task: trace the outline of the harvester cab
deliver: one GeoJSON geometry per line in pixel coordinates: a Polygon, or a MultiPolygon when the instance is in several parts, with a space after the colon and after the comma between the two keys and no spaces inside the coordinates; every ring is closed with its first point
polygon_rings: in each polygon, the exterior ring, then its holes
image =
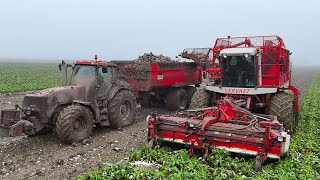
{"type": "MultiPolygon", "coordinates": [[[[208,79],[207,84],[210,85],[219,85],[225,87],[234,87],[253,88],[257,86],[257,84],[261,84],[261,80],[256,78],[256,72],[257,68],[255,62],[261,65],[261,54],[259,49],[253,48],[230,48],[228,49],[224,49],[220,51],[217,58],[221,59],[223,62],[219,68],[215,70],[221,71],[222,75],[220,79],[218,78],[216,79],[212,78],[208,79]]],[[[259,70],[258,74],[262,72],[259,70]]]]}
{"type": "Polygon", "coordinates": [[[64,86],[47,89],[25,95],[22,106],[11,110],[1,110],[0,125],[0,136],[18,136],[23,134],[30,135],[38,134],[48,130],[55,129],[59,138],[67,143],[78,142],[83,140],[89,137],[93,128],[97,123],[103,126],[110,126],[116,128],[127,126],[133,123],[136,106],[134,95],[130,90],[127,83],[118,79],[116,68],[118,67],[111,63],[103,61],[98,61],[96,56],[94,61],[76,61],[73,66],[66,64],[63,60],[58,68],[64,71],[64,86]],[[72,71],[70,80],[68,83],[67,68],[72,66],[72,71]]]}

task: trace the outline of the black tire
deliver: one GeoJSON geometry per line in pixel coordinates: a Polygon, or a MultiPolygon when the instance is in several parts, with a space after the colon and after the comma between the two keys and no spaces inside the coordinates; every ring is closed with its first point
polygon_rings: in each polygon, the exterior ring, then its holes
{"type": "Polygon", "coordinates": [[[188,102],[188,96],[186,90],[185,90],[182,88],[177,88],[179,89],[174,89],[169,92],[166,97],[166,108],[171,111],[179,110],[183,110],[187,108],[188,102]]]}
{"type": "Polygon", "coordinates": [[[287,130],[289,130],[289,132],[294,132],[296,125],[294,115],[294,99],[293,95],[290,94],[285,92],[278,92],[271,97],[270,101],[269,110],[269,114],[272,115],[277,116],[278,119],[280,123],[282,123],[287,130]]]}
{"type": "Polygon", "coordinates": [[[79,105],[71,105],[69,106],[68,106],[62,110],[57,118],[56,125],[56,131],[59,138],[63,141],[67,143],[79,142],[89,137],[92,132],[94,119],[92,114],[90,110],[86,107],[79,105]]]}
{"type": "Polygon", "coordinates": [[[188,105],[190,105],[193,94],[196,92],[197,88],[195,87],[188,87],[186,90],[188,98],[188,105]]]}
{"type": "Polygon", "coordinates": [[[153,140],[149,140],[148,145],[148,149],[150,149],[151,150],[155,148],[155,142],[153,140]]]}
{"type": "Polygon", "coordinates": [[[109,103],[109,120],[111,127],[116,128],[123,127],[131,125],[134,121],[136,109],[136,102],[134,96],[134,95],[131,91],[127,90],[120,90],[111,100],[109,103]]]}
{"type": "Polygon", "coordinates": [[[191,99],[191,100],[189,108],[192,109],[196,109],[206,107],[209,105],[210,97],[210,93],[204,89],[197,89],[195,93],[193,95],[191,99]]]}
{"type": "Polygon", "coordinates": [[[258,172],[262,170],[262,161],[261,157],[256,157],[254,166],[254,170],[258,172]]]}

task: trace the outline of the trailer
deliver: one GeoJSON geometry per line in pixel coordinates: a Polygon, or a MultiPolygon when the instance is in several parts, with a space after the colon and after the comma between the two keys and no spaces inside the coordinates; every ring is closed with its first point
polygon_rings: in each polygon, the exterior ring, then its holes
{"type": "Polygon", "coordinates": [[[196,89],[202,81],[201,74],[202,70],[199,64],[195,62],[146,62],[124,61],[112,61],[112,63],[116,64],[118,68],[118,78],[128,82],[130,89],[134,93],[138,103],[145,107],[147,107],[153,104],[165,104],[166,108],[170,110],[183,110],[187,108],[192,96],[196,89]]]}

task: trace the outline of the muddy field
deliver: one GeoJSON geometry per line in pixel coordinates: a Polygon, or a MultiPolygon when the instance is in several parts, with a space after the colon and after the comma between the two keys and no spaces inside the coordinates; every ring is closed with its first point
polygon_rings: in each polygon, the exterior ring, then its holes
{"type": "MultiPolygon", "coordinates": [[[[120,161],[125,158],[132,149],[141,147],[146,141],[146,127],[145,119],[148,114],[153,111],[157,111],[161,113],[169,113],[162,109],[147,109],[139,108],[134,125],[119,130],[115,130],[108,128],[99,128],[95,130],[92,136],[86,143],[76,146],[66,145],[56,138],[56,134],[50,134],[34,137],[0,138],[0,179],[72,179],[78,175],[87,172],[107,163],[115,163],[120,161]]],[[[311,81],[313,76],[320,68],[310,67],[295,67],[293,70],[293,84],[299,88],[301,96],[299,96],[301,101],[311,81]]],[[[0,94],[0,108],[13,108],[16,103],[20,104],[24,93],[19,94],[0,94]]]]}

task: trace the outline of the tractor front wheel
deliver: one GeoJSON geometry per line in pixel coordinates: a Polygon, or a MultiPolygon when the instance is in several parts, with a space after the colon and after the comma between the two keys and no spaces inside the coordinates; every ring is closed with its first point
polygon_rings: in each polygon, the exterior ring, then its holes
{"type": "Polygon", "coordinates": [[[69,106],[68,106],[62,110],[57,118],[56,125],[56,130],[58,137],[62,140],[67,143],[79,142],[89,137],[92,132],[93,126],[93,116],[90,110],[86,107],[79,105],[71,105],[69,106]]]}
{"type": "Polygon", "coordinates": [[[109,103],[109,120],[111,127],[116,128],[128,126],[132,124],[134,120],[135,116],[136,108],[136,102],[134,96],[134,95],[131,91],[127,90],[120,90],[111,100],[109,103]]]}
{"type": "Polygon", "coordinates": [[[204,89],[197,89],[194,93],[191,99],[190,105],[190,109],[196,109],[206,107],[209,105],[210,97],[210,93],[204,89]]]}
{"type": "Polygon", "coordinates": [[[289,130],[289,132],[294,132],[296,126],[294,114],[294,99],[293,95],[290,94],[285,92],[278,92],[271,97],[270,101],[269,110],[269,114],[272,115],[277,116],[278,119],[280,123],[282,123],[287,130],[289,130]]]}

